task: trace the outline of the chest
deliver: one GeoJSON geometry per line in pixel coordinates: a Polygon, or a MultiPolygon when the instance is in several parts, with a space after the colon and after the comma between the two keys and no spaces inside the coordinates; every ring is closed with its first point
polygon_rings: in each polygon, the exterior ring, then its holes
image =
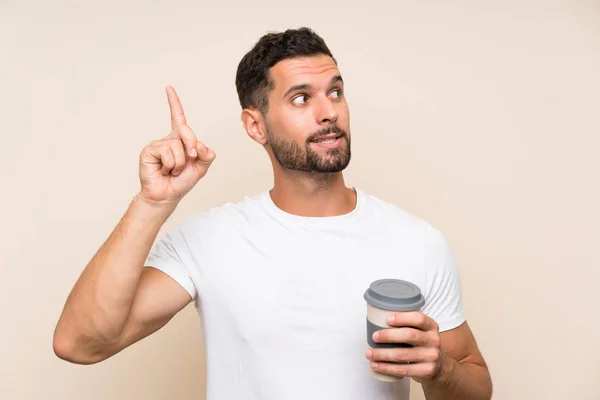
{"type": "Polygon", "coordinates": [[[327,349],[331,351],[364,342],[366,307],[363,294],[373,280],[384,278],[395,278],[409,280],[420,285],[422,281],[422,255],[414,245],[397,241],[390,234],[370,235],[323,232],[318,235],[298,232],[288,237],[282,235],[238,240],[230,250],[213,256],[202,301],[206,313],[219,313],[219,319],[228,325],[227,329],[234,329],[241,340],[257,345],[267,344],[272,348],[289,348],[289,341],[293,342],[296,349],[310,351],[327,349]]]}

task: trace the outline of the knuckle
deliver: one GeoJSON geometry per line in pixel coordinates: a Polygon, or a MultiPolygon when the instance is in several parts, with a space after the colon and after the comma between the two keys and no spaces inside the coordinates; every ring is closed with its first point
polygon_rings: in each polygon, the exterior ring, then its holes
{"type": "Polygon", "coordinates": [[[441,345],[441,340],[439,335],[437,334],[436,334],[432,336],[431,341],[431,345],[436,348],[439,348],[441,345]]]}
{"type": "Polygon", "coordinates": [[[435,358],[435,352],[430,349],[423,349],[423,350],[419,352],[419,360],[422,362],[433,362],[435,358]]]}
{"type": "Polygon", "coordinates": [[[435,372],[435,364],[429,363],[428,363],[425,368],[425,373],[428,375],[433,375],[435,372]]]}
{"type": "Polygon", "coordinates": [[[169,141],[169,145],[173,150],[178,152],[183,150],[183,148],[181,140],[177,139],[172,139],[170,140],[169,141]]]}
{"type": "Polygon", "coordinates": [[[394,374],[403,376],[407,374],[407,367],[401,364],[394,366],[394,374]]]}
{"type": "Polygon", "coordinates": [[[406,338],[410,341],[415,341],[417,338],[417,331],[413,329],[407,329],[405,334],[406,338]]]}
{"type": "Polygon", "coordinates": [[[162,162],[163,166],[170,168],[173,168],[175,163],[174,162],[172,159],[161,159],[161,164],[162,162]]]}
{"type": "Polygon", "coordinates": [[[401,362],[405,360],[407,355],[406,350],[404,349],[398,349],[394,351],[393,356],[393,361],[397,362],[401,362]]]}
{"type": "Polygon", "coordinates": [[[167,149],[163,149],[160,153],[161,162],[164,164],[171,165],[173,165],[175,161],[171,153],[167,149]]]}

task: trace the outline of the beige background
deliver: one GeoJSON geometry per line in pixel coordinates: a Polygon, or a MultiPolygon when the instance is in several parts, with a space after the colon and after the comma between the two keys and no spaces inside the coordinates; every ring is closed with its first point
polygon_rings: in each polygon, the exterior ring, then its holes
{"type": "MultiPolygon", "coordinates": [[[[86,367],[70,365],[53,356],[51,335],[67,294],[83,267],[108,235],[138,189],[137,166],[139,152],[146,143],[169,133],[169,118],[164,86],[172,83],[178,90],[192,127],[219,155],[208,176],[191,192],[163,229],[168,229],[190,213],[266,189],[273,183],[267,155],[242,132],[234,83],[235,68],[241,57],[265,31],[308,25],[324,36],[340,63],[351,108],[354,157],[346,176],[348,184],[358,186],[432,222],[449,237],[462,271],[465,310],[493,374],[496,400],[553,399],[599,400],[600,355],[598,306],[600,195],[598,182],[600,137],[600,7],[597,1],[420,2],[413,1],[323,2],[168,2],[164,1],[94,2],[4,2],[0,4],[1,170],[0,389],[1,399],[203,399],[204,372],[201,331],[194,310],[189,306],[164,329],[104,363],[86,367]]],[[[423,399],[419,387],[415,385],[413,399],[423,399]]]]}

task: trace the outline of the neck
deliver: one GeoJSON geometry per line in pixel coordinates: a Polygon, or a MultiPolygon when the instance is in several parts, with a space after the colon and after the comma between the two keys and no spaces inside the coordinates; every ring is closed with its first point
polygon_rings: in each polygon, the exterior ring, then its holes
{"type": "Polygon", "coordinates": [[[275,173],[274,186],[270,192],[271,198],[277,207],[290,214],[309,217],[323,217],[343,215],[352,211],[356,206],[356,194],[353,190],[346,187],[342,173],[308,173],[292,171],[278,171],[275,173]]]}

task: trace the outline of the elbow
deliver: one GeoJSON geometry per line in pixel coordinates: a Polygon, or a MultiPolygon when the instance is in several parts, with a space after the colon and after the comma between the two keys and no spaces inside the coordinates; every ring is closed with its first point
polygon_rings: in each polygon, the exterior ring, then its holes
{"type": "Polygon", "coordinates": [[[53,350],[55,355],[62,360],[74,363],[77,363],[73,354],[73,347],[68,339],[62,337],[55,334],[53,341],[53,350]]]}
{"type": "Polygon", "coordinates": [[[91,365],[102,361],[109,357],[106,353],[98,350],[94,351],[88,348],[90,346],[82,346],[79,341],[75,338],[57,331],[55,331],[53,339],[53,350],[55,355],[59,358],[70,363],[82,365],[91,365]]]}
{"type": "Polygon", "coordinates": [[[487,395],[486,399],[491,400],[492,400],[494,390],[493,389],[493,383],[491,379],[491,377],[489,377],[487,389],[486,395],[487,395]]]}
{"type": "Polygon", "coordinates": [[[488,366],[484,364],[482,367],[484,368],[486,373],[484,382],[482,382],[482,389],[481,391],[482,393],[480,398],[483,400],[492,400],[493,392],[493,384],[492,380],[491,375],[487,367],[488,366]]]}

